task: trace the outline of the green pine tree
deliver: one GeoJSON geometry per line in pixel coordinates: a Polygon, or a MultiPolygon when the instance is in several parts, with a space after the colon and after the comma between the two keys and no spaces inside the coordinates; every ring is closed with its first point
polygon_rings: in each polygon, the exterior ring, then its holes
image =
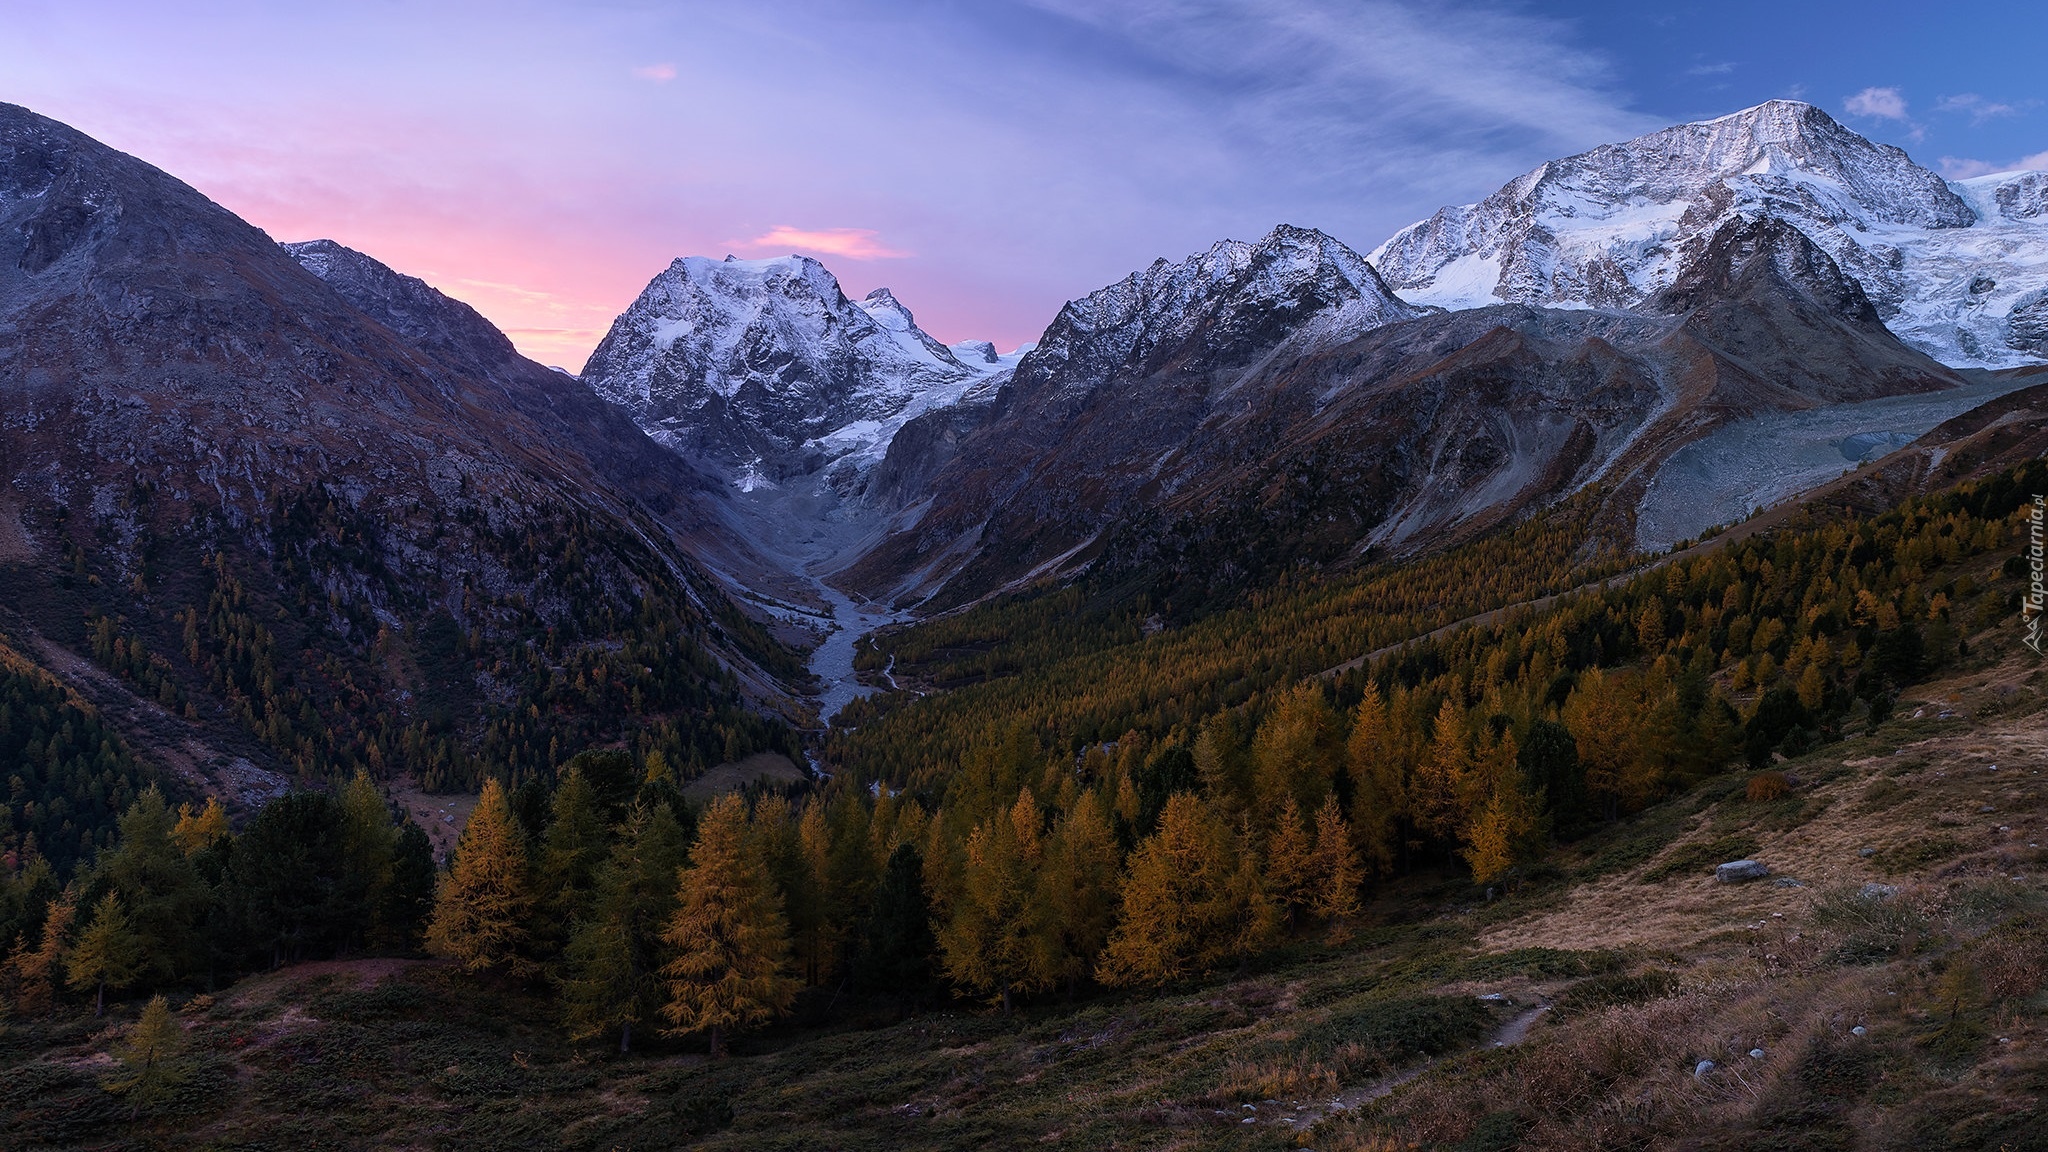
{"type": "Polygon", "coordinates": [[[137,932],[118,893],[109,891],[95,906],[92,919],[65,960],[67,984],[75,990],[93,989],[95,994],[95,1017],[103,1015],[106,990],[110,987],[118,991],[133,986],[145,971],[144,941],[137,932]]]}

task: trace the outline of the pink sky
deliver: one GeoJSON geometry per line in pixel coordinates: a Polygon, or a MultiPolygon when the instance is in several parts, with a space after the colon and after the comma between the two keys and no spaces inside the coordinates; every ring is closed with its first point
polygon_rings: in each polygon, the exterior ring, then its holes
{"type": "Polygon", "coordinates": [[[1202,6],[1203,20],[1173,22],[1175,3],[1122,7],[1044,0],[941,6],[870,0],[652,3],[425,0],[279,5],[247,0],[1,0],[0,97],[66,122],[178,176],[282,240],[334,238],[474,305],[537,359],[577,370],[611,320],[678,255],[817,255],[853,297],[887,285],[940,340],[990,339],[1005,349],[1036,338],[1062,304],[1162,257],[1178,259],[1225,237],[1255,238],[1281,221],[1321,227],[1362,250],[1444,202],[1471,198],[1538,160],[1650,125],[1620,109],[1598,73],[1552,26],[1510,17],[1476,17],[1451,27],[1401,3],[1236,0],[1202,6]]]}

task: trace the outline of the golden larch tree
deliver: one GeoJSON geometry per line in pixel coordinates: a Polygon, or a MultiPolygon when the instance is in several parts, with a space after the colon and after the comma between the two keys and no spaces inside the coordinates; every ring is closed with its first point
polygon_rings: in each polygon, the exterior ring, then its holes
{"type": "Polygon", "coordinates": [[[1112,986],[1160,985],[1204,971],[1226,959],[1242,956],[1271,940],[1278,917],[1264,893],[1255,860],[1216,814],[1196,795],[1184,792],[1168,797],[1157,830],[1133,851],[1122,894],[1121,916],[1098,963],[1098,977],[1112,986]]]}
{"type": "Polygon", "coordinates": [[[661,938],[674,955],[660,970],[667,999],[660,1009],[671,1036],[707,1032],[712,1056],[723,1056],[725,1036],[786,1013],[800,987],[789,969],[790,933],[774,881],[748,839],[746,803],[734,793],[716,799],[704,816],[688,867],[681,872],[676,910],[661,938]]]}
{"type": "Polygon", "coordinates": [[[1038,833],[1039,814],[1033,794],[1027,787],[1008,811],[995,813],[969,834],[958,891],[937,934],[943,968],[950,979],[966,988],[996,997],[1008,1015],[1014,992],[1038,987],[1034,972],[1030,911],[1042,848],[1038,833]]]}
{"type": "Polygon", "coordinates": [[[1293,796],[1288,796],[1283,803],[1267,842],[1264,875],[1269,895],[1284,914],[1290,927],[1294,925],[1300,913],[1314,902],[1318,886],[1315,865],[1314,840],[1299,805],[1293,796]]]}
{"type": "Polygon", "coordinates": [[[428,953],[454,960],[471,972],[497,968],[514,975],[531,974],[535,965],[522,953],[530,939],[531,914],[535,904],[522,832],[512,813],[503,786],[495,779],[488,780],[456,846],[453,868],[441,878],[425,938],[428,953]]]}
{"type": "Polygon", "coordinates": [[[1340,920],[1355,914],[1359,906],[1359,890],[1365,876],[1351,830],[1347,825],[1336,797],[1332,795],[1325,800],[1315,817],[1314,871],[1316,879],[1316,889],[1311,908],[1315,915],[1326,920],[1340,920]]]}
{"type": "Polygon", "coordinates": [[[109,986],[119,991],[135,983],[143,973],[145,961],[145,942],[136,930],[118,893],[110,891],[95,906],[91,921],[65,959],[67,983],[75,990],[95,989],[95,1017],[103,1015],[105,993],[109,986]]]}
{"type": "Polygon", "coordinates": [[[218,798],[210,795],[203,808],[195,811],[189,802],[179,805],[177,822],[172,831],[172,840],[187,857],[193,856],[210,845],[218,838],[229,834],[230,827],[227,815],[218,798]]]}
{"type": "Polygon", "coordinates": [[[1353,725],[1346,744],[1346,763],[1352,786],[1351,826],[1361,854],[1376,874],[1391,873],[1400,856],[1403,838],[1402,825],[1409,807],[1405,757],[1396,740],[1388,710],[1376,684],[1368,680],[1363,698],[1354,713],[1353,725]]]}
{"type": "Polygon", "coordinates": [[[1471,761],[1463,710],[1448,697],[1441,705],[1437,714],[1429,753],[1418,766],[1410,785],[1411,806],[1415,823],[1427,835],[1444,840],[1453,839],[1464,820],[1463,802],[1468,786],[1467,778],[1471,761]]]}

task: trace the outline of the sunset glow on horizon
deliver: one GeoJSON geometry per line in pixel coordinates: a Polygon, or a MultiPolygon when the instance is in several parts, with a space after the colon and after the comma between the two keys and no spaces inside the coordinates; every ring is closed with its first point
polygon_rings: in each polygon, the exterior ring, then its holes
{"type": "Polygon", "coordinates": [[[1324,229],[1362,252],[1443,204],[1469,202],[1541,161],[1683,119],[1715,115],[1780,95],[1804,95],[1872,137],[1901,143],[1923,163],[1973,171],[2048,149],[2048,113],[2025,93],[1911,70],[1924,65],[1842,49],[1825,66],[1747,42],[1742,18],[1723,13],[1726,44],[1689,25],[1651,25],[1623,4],[1596,23],[1566,6],[1246,0],[1136,5],[1039,0],[962,5],[854,0],[837,3],[364,3],[349,5],[0,0],[0,98],[61,120],[181,178],[282,240],[333,238],[474,305],[537,359],[576,370],[612,320],[676,256],[808,254],[826,263],[852,297],[886,285],[942,340],[989,339],[1006,349],[1034,339],[1062,304],[1162,257],[1176,260],[1226,237],[1254,239],[1281,221],[1324,229]]]}

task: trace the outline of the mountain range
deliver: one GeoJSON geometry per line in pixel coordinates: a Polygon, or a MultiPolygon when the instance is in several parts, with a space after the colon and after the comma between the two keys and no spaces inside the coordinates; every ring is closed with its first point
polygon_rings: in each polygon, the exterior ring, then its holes
{"type": "Polygon", "coordinates": [[[0,105],[0,230],[17,248],[0,266],[0,441],[10,472],[0,499],[0,571],[13,627],[52,653],[84,649],[103,619],[149,656],[121,690],[183,712],[217,739],[194,764],[240,755],[303,774],[373,759],[415,730],[478,757],[487,746],[607,740],[654,741],[703,762],[781,743],[761,714],[811,723],[797,697],[816,690],[786,645],[843,627],[827,679],[851,676],[850,629],[1095,569],[1147,589],[1169,613],[1199,613],[1287,573],[1425,553],[1582,498],[1601,541],[1656,548],[1812,486],[1943,425],[1982,442],[1994,420],[1952,422],[2026,383],[2048,355],[2048,176],[2023,172],[1952,184],[1802,103],[1779,101],[1548,163],[1473,205],[1442,209],[1364,255],[1325,233],[1292,225],[1141,270],[1063,306],[1037,342],[1003,355],[986,342],[941,343],[885,288],[854,301],[815,259],[675,259],[618,318],[576,378],[533,363],[470,307],[330,240],[280,245],[171,177],[26,110],[0,105]],[[657,722],[556,731],[517,716],[620,675],[675,705],[657,722]],[[618,655],[651,614],[680,647],[679,668],[618,655]],[[262,603],[249,624],[219,602],[239,588],[262,603]],[[272,655],[249,662],[250,627],[272,655]]]}

